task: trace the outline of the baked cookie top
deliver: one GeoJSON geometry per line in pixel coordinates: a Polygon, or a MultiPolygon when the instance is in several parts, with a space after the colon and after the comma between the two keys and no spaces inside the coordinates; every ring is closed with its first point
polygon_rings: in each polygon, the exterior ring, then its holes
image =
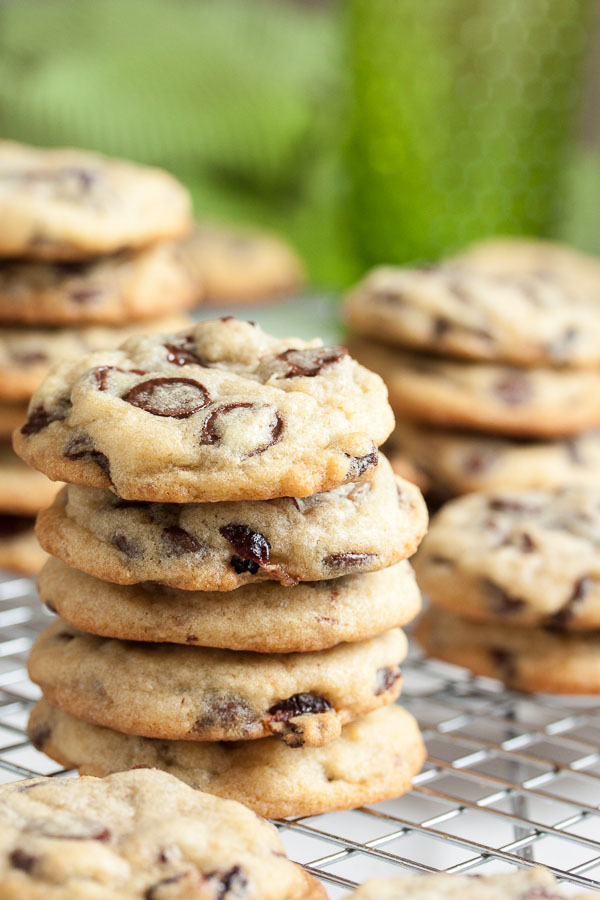
{"type": "Polygon", "coordinates": [[[196,791],[172,776],[155,769],[142,769],[96,778],[53,779],[39,778],[0,786],[0,891],[3,897],[27,900],[142,900],[170,900],[254,898],[260,900],[318,900],[325,897],[324,890],[297,865],[288,860],[276,829],[239,803],[196,791]]]}
{"type": "MultiPolygon", "coordinates": [[[[0,322],[34,325],[78,325],[87,324],[118,325],[135,321],[144,322],[188,308],[202,299],[202,291],[183,259],[180,242],[164,242],[137,251],[125,250],[105,256],[76,261],[53,262],[17,259],[0,259],[0,322]]],[[[145,330],[141,324],[137,330],[145,330]]]]}
{"type": "Polygon", "coordinates": [[[436,604],[446,606],[466,617],[525,625],[544,624],[560,628],[600,628],[600,490],[592,485],[544,491],[497,491],[467,495],[449,503],[433,518],[430,530],[414,563],[420,585],[436,604]]]}
{"type": "Polygon", "coordinates": [[[388,462],[382,456],[372,481],[350,484],[306,498],[287,497],[268,501],[248,501],[193,504],[164,504],[122,500],[110,492],[69,484],[57,497],[53,506],[39,514],[36,530],[43,548],[69,565],[107,581],[126,584],[152,581],[187,590],[231,590],[248,583],[269,579],[290,587],[300,581],[316,581],[383,569],[413,555],[427,527],[427,511],[418,487],[395,476],[388,462]]]}
{"type": "MultiPolygon", "coordinates": [[[[500,875],[470,876],[452,874],[420,875],[404,875],[391,879],[378,878],[369,880],[359,887],[351,896],[351,900],[535,900],[546,897],[550,900],[560,900],[567,897],[558,885],[553,875],[544,868],[532,868],[500,875]]],[[[579,895],[579,900],[585,897],[592,898],[594,894],[579,895]]]]}
{"type": "Polygon", "coordinates": [[[327,649],[339,643],[364,640],[413,620],[420,610],[420,594],[410,564],[406,561],[381,571],[326,580],[301,583],[291,589],[273,581],[249,584],[234,591],[216,592],[180,590],[153,583],[123,586],[95,578],[51,558],[38,579],[38,590],[47,607],[77,629],[93,634],[133,641],[167,642],[248,651],[275,653],[302,652],[327,649]]]}
{"type": "Polygon", "coordinates": [[[98,254],[105,254],[183,235],[190,228],[190,199],[186,190],[175,178],[163,171],[77,149],[41,149],[3,140],[0,144],[0,218],[3,224],[0,240],[0,256],[53,260],[75,260],[98,254]]]}
{"type": "Polygon", "coordinates": [[[127,733],[171,740],[208,741],[252,740],[275,734],[292,747],[321,746],[339,737],[343,724],[397,699],[401,688],[400,664],[406,655],[407,641],[401,629],[393,629],[367,641],[339,645],[321,652],[284,654],[260,654],[160,643],[137,643],[104,638],[80,632],[58,618],[36,641],[28,660],[28,672],[51,705],[89,721],[127,733]]]}
{"type": "Polygon", "coordinates": [[[394,425],[383,380],[354,361],[343,347],[323,347],[320,342],[273,338],[252,323],[229,318],[201,323],[190,331],[172,335],[150,335],[130,339],[117,351],[96,353],[77,361],[56,366],[31,401],[28,421],[16,436],[16,451],[30,464],[54,479],[110,489],[125,499],[184,502],[303,497],[372,475],[377,462],[376,446],[386,440],[394,425]]]}
{"type": "Polygon", "coordinates": [[[588,282],[562,270],[545,269],[511,272],[508,254],[505,266],[495,271],[470,268],[468,257],[421,269],[383,267],[373,270],[350,295],[346,303],[346,316],[353,328],[363,335],[436,353],[476,360],[508,363],[525,366],[570,367],[596,367],[600,361],[600,272],[592,291],[588,282]]]}

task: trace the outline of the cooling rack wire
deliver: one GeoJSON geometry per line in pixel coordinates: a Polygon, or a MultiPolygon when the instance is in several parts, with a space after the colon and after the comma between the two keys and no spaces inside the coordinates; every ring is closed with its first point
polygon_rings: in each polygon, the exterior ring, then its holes
{"type": "MultiPolygon", "coordinates": [[[[472,677],[456,667],[423,660],[414,648],[404,668],[403,704],[418,718],[428,747],[428,760],[409,795],[351,812],[333,813],[278,823],[290,856],[323,880],[332,900],[345,897],[355,885],[372,876],[390,877],[405,871],[472,873],[501,872],[538,862],[550,868],[573,893],[583,888],[600,889],[600,711],[598,701],[590,698],[527,697],[506,691],[496,681],[472,677]]],[[[27,678],[25,664],[30,645],[48,620],[30,579],[0,574],[0,783],[41,775],[64,777],[70,774],[33,748],[25,734],[27,714],[39,691],[27,678]]]]}

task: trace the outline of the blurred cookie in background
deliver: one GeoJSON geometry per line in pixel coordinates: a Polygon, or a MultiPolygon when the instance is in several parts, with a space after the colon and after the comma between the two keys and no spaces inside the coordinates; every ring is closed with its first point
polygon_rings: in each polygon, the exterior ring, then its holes
{"type": "Polygon", "coordinates": [[[35,520],[31,517],[0,513],[0,570],[5,570],[16,573],[32,576],[39,572],[48,558],[48,554],[44,552],[37,541],[33,528],[35,520]]]}

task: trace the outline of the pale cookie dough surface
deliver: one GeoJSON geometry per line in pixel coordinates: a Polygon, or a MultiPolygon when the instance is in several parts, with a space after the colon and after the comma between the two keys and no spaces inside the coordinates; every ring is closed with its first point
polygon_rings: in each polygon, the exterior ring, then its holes
{"type": "Polygon", "coordinates": [[[0,326],[0,399],[12,402],[27,401],[41,384],[50,369],[67,359],[76,360],[95,351],[117,347],[130,337],[142,333],[163,333],[191,326],[191,322],[182,316],[155,320],[118,327],[90,326],[40,329],[24,326],[0,326]]]}
{"type": "Polygon", "coordinates": [[[414,554],[427,527],[427,511],[418,487],[394,476],[389,464],[382,456],[372,481],[344,486],[303,499],[289,497],[266,501],[247,501],[206,504],[157,504],[122,500],[100,489],[69,485],[57,496],[53,506],[39,514],[36,530],[43,547],[66,564],[107,581],[124,584],[152,581],[186,590],[227,591],[261,580],[278,581],[289,587],[300,581],[315,581],[384,569],[414,554]]]}
{"type": "MultiPolygon", "coordinates": [[[[202,298],[201,290],[183,260],[179,242],[166,242],[137,251],[126,250],[107,256],[72,262],[51,262],[20,260],[0,260],[0,322],[21,323],[33,326],[98,324],[117,325],[167,316],[191,306],[202,298]]],[[[142,323],[138,330],[145,330],[142,323]]]]}
{"type": "Polygon", "coordinates": [[[385,386],[379,377],[360,366],[340,347],[323,348],[320,343],[270,337],[254,324],[230,318],[201,323],[186,333],[132,338],[118,351],[99,353],[57,366],[32,398],[28,422],[15,437],[17,451],[29,463],[54,479],[111,489],[127,499],[183,502],[258,499],[286,496],[305,496],[371,475],[377,462],[376,445],[386,440],[394,424],[385,386]]]}
{"type": "Polygon", "coordinates": [[[0,513],[10,513],[33,516],[40,510],[52,503],[60,487],[40,473],[27,467],[20,458],[15,455],[9,444],[0,443],[0,513]]]}
{"type": "Polygon", "coordinates": [[[171,773],[193,787],[224,797],[237,799],[261,815],[275,818],[312,815],[332,810],[353,808],[398,796],[410,789],[412,779],[420,770],[425,758],[425,749],[415,718],[396,704],[369,714],[345,726],[340,737],[325,747],[292,749],[274,738],[231,744],[163,741],[121,734],[113,730],[89,724],[52,708],[40,700],[31,713],[28,730],[34,745],[65,766],[79,768],[81,774],[107,774],[140,765],[155,766],[171,773]]]}
{"type": "Polygon", "coordinates": [[[238,803],[196,791],[162,771],[145,769],[114,774],[102,779],[89,777],[66,779],[39,778],[2,785],[0,789],[0,893],[4,900],[197,900],[320,900],[326,896],[320,885],[286,857],[284,846],[275,828],[238,803]]]}
{"type": "Polygon", "coordinates": [[[433,518],[430,530],[414,563],[420,586],[435,604],[449,609],[464,617],[513,625],[547,625],[558,629],[600,629],[600,488],[591,486],[550,491],[501,491],[468,495],[449,503],[433,518]]]}
{"type": "Polygon", "coordinates": [[[516,436],[547,437],[569,436],[600,426],[600,370],[585,370],[521,369],[506,365],[450,360],[406,352],[367,340],[352,339],[348,345],[357,360],[380,374],[387,384],[390,402],[397,416],[435,425],[516,436]]]}
{"type": "Polygon", "coordinates": [[[244,231],[223,226],[200,223],[182,244],[183,257],[199,288],[199,293],[209,305],[227,302],[252,302],[274,298],[295,292],[301,287],[305,279],[304,267],[295,251],[281,239],[260,232],[244,231]]]}
{"type": "Polygon", "coordinates": [[[27,663],[31,679],[40,686],[50,704],[85,720],[131,734],[159,738],[196,741],[247,740],[276,735],[293,747],[320,746],[338,738],[343,724],[397,699],[401,686],[400,664],[406,656],[407,640],[401,629],[394,629],[372,639],[312,653],[258,654],[170,644],[136,643],[94,636],[80,632],[58,619],[37,639],[27,663]]]}
{"type": "Polygon", "coordinates": [[[359,334],[402,346],[410,346],[430,352],[476,360],[507,363],[521,366],[596,367],[600,361],[600,273],[591,291],[588,283],[571,273],[545,268],[511,271],[510,257],[507,253],[504,266],[488,272],[482,267],[470,269],[468,256],[423,269],[384,267],[373,270],[346,300],[346,319],[359,334]]]}
{"type": "Polygon", "coordinates": [[[4,441],[10,438],[15,429],[20,428],[25,422],[27,418],[27,404],[7,403],[0,400],[0,441],[4,441]]]}
{"type": "Polygon", "coordinates": [[[0,219],[3,224],[0,240],[0,256],[53,260],[75,260],[91,255],[109,253],[183,235],[190,227],[190,198],[184,187],[166,172],[78,149],[41,149],[3,140],[0,144],[0,219]]]}
{"type": "MultiPolygon", "coordinates": [[[[351,900],[543,900],[565,900],[568,896],[560,887],[551,873],[541,868],[521,870],[505,874],[482,876],[469,876],[453,874],[425,875],[404,875],[391,879],[378,878],[369,880],[360,886],[351,896],[351,900]]],[[[578,895],[577,900],[592,899],[596,894],[578,895]]]]}
{"type": "Polygon", "coordinates": [[[34,533],[34,519],[29,517],[6,514],[0,514],[0,570],[5,570],[19,574],[31,576],[37,575],[49,557],[42,549],[34,533]]]}
{"type": "Polygon", "coordinates": [[[414,634],[429,655],[471,670],[475,674],[499,679],[512,689],[528,692],[540,692],[574,694],[600,694],[600,631],[569,633],[534,627],[522,628],[470,621],[439,608],[431,607],[417,623],[414,634]]]}
{"type": "Polygon", "coordinates": [[[555,441],[518,440],[430,427],[400,419],[390,440],[392,466],[396,450],[403,454],[426,473],[435,488],[449,496],[473,492],[500,489],[553,489],[567,485],[600,484],[600,431],[585,432],[572,438],[555,441]]]}
{"type": "Polygon", "coordinates": [[[249,585],[230,592],[184,591],[150,583],[128,586],[117,585],[92,577],[51,558],[37,580],[40,596],[48,608],[77,629],[93,634],[135,641],[168,642],[267,653],[303,652],[326,649],[342,642],[361,641],[412,621],[420,611],[420,595],[410,564],[406,561],[379,572],[300,584],[290,589],[272,581],[249,585]]]}

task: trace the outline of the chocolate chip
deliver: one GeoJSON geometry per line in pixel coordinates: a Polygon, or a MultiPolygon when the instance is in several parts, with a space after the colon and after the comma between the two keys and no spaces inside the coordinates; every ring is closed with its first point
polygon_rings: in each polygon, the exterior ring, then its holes
{"type": "Polygon", "coordinates": [[[64,455],[67,459],[74,460],[79,460],[87,457],[97,464],[106,475],[110,478],[110,464],[107,456],[103,453],[95,449],[92,439],[87,435],[81,435],[72,437],[64,451],[64,455]]]}
{"type": "Polygon", "coordinates": [[[371,452],[360,457],[353,457],[348,454],[344,454],[351,460],[348,473],[348,477],[353,478],[360,478],[369,468],[377,466],[379,461],[379,455],[376,449],[371,452]]]}
{"type": "Polygon", "coordinates": [[[144,900],[167,900],[167,893],[162,892],[163,887],[173,884],[181,880],[185,875],[185,873],[181,873],[161,880],[148,888],[144,895],[144,900]]]}
{"type": "Polygon", "coordinates": [[[489,651],[493,663],[500,672],[502,679],[509,685],[515,682],[517,677],[517,669],[514,655],[508,649],[500,647],[491,647],[489,651]]]}
{"type": "Polygon", "coordinates": [[[140,549],[135,542],[121,533],[116,533],[112,539],[112,544],[123,553],[130,558],[140,557],[141,553],[140,549]]]}
{"type": "Polygon", "coordinates": [[[31,734],[31,742],[36,749],[41,751],[49,739],[52,733],[50,726],[42,725],[31,734]]]}
{"type": "Polygon", "coordinates": [[[546,624],[548,629],[561,631],[567,629],[575,611],[576,604],[584,599],[592,585],[592,579],[588,577],[582,577],[575,582],[571,596],[560,610],[547,619],[546,624]]]}
{"type": "Polygon", "coordinates": [[[204,445],[210,445],[214,444],[219,440],[219,436],[216,430],[216,423],[219,418],[233,410],[242,408],[247,409],[252,408],[253,403],[249,402],[233,402],[225,404],[220,404],[212,410],[202,423],[200,439],[200,443],[204,445]]]}
{"type": "Polygon", "coordinates": [[[438,554],[439,555],[433,555],[429,558],[429,562],[436,565],[453,566],[453,561],[443,556],[438,554]]]}
{"type": "Polygon", "coordinates": [[[284,422],[278,411],[274,410],[274,416],[271,422],[270,427],[271,434],[268,441],[246,454],[243,458],[248,458],[262,453],[278,442],[281,438],[284,427],[284,422]]]}
{"type": "Polygon", "coordinates": [[[31,365],[37,363],[42,363],[48,360],[47,354],[42,351],[29,351],[31,352],[16,353],[12,356],[17,362],[23,365],[31,365]]]}
{"type": "Polygon", "coordinates": [[[523,404],[532,398],[532,390],[531,385],[525,373],[514,371],[504,375],[493,384],[493,391],[505,404],[513,406],[523,404]]]}
{"type": "Polygon", "coordinates": [[[342,347],[332,347],[328,348],[309,348],[300,350],[290,349],[279,354],[276,358],[288,363],[288,372],[283,377],[287,378],[296,377],[315,377],[326,367],[333,365],[342,359],[347,355],[347,350],[342,347]]]}
{"type": "Polygon", "coordinates": [[[10,863],[14,868],[19,869],[27,873],[31,872],[38,861],[38,858],[20,849],[16,849],[10,853],[9,858],[10,863]]]}
{"type": "Polygon", "coordinates": [[[39,433],[55,421],[61,421],[67,418],[71,407],[71,400],[62,400],[54,410],[47,410],[42,406],[38,406],[31,411],[26,422],[21,429],[21,433],[25,435],[30,435],[39,433]]]}
{"type": "Polygon", "coordinates": [[[195,345],[193,336],[188,336],[184,338],[164,345],[167,352],[167,360],[168,362],[181,367],[187,365],[198,365],[203,367],[207,367],[207,362],[196,354],[194,349],[195,345]]]}
{"type": "Polygon", "coordinates": [[[441,339],[450,329],[451,331],[452,324],[449,320],[441,316],[437,316],[433,318],[432,331],[432,335],[434,339],[441,339]]]}
{"type": "Polygon", "coordinates": [[[236,571],[240,574],[240,563],[253,563],[252,567],[246,565],[241,571],[248,571],[255,575],[259,567],[268,565],[270,557],[270,544],[264,535],[251,529],[247,526],[232,523],[220,528],[220,533],[231,545],[237,552],[237,556],[232,557],[231,563],[236,571]]]}
{"type": "Polygon", "coordinates": [[[501,614],[521,611],[527,604],[523,599],[512,596],[495,582],[489,578],[484,578],[481,583],[492,609],[496,612],[501,614]]]}
{"type": "Polygon", "coordinates": [[[533,514],[539,511],[539,506],[529,504],[519,500],[497,497],[488,501],[488,509],[495,511],[515,513],[519,515],[528,514],[533,514]]]}
{"type": "Polygon", "coordinates": [[[206,550],[206,546],[194,536],[182,528],[176,525],[165,527],[162,533],[163,538],[168,547],[169,555],[176,556],[181,556],[190,553],[195,553],[206,550]]]}
{"type": "Polygon", "coordinates": [[[136,369],[131,369],[127,370],[114,366],[99,366],[91,372],[96,381],[97,386],[100,391],[106,390],[108,386],[108,377],[110,373],[117,372],[127,374],[133,374],[142,375],[146,374],[146,370],[136,369]]]}
{"type": "Polygon", "coordinates": [[[366,563],[369,563],[376,558],[376,554],[369,553],[341,552],[343,553],[330,554],[323,559],[323,563],[327,568],[338,569],[350,569],[359,567],[366,563]]]}
{"type": "Polygon", "coordinates": [[[67,643],[75,639],[75,635],[67,631],[62,631],[55,635],[55,639],[67,643]]]}
{"type": "Polygon", "coordinates": [[[284,722],[296,717],[307,714],[319,714],[327,711],[333,708],[331,704],[325,697],[307,692],[296,694],[273,705],[268,711],[272,719],[277,722],[284,722]]]}
{"type": "Polygon", "coordinates": [[[230,563],[237,574],[249,573],[255,575],[259,570],[259,565],[255,562],[251,560],[245,560],[235,554],[231,558],[230,563]]]}
{"type": "Polygon", "coordinates": [[[86,304],[95,301],[101,297],[105,292],[103,288],[96,286],[89,286],[69,290],[69,297],[76,303],[86,304]]]}
{"type": "Polygon", "coordinates": [[[187,378],[175,378],[159,377],[142,382],[135,386],[122,397],[124,401],[153,415],[182,419],[190,416],[209,405],[211,401],[208,390],[197,381],[187,378]]]}
{"type": "Polygon", "coordinates": [[[467,452],[463,457],[461,465],[464,471],[471,474],[478,474],[489,470],[497,459],[497,452],[488,449],[478,448],[467,452]]]}
{"type": "Polygon", "coordinates": [[[384,667],[377,670],[376,675],[376,684],[374,694],[378,696],[386,692],[391,690],[400,678],[401,674],[399,667],[384,667]]]}
{"type": "Polygon", "coordinates": [[[207,875],[207,878],[217,882],[215,900],[243,900],[247,893],[248,879],[238,864],[225,872],[214,872],[207,875]]]}
{"type": "Polygon", "coordinates": [[[516,536],[514,542],[520,551],[524,553],[529,553],[534,552],[537,548],[536,544],[528,533],[524,532],[516,536]]]}

